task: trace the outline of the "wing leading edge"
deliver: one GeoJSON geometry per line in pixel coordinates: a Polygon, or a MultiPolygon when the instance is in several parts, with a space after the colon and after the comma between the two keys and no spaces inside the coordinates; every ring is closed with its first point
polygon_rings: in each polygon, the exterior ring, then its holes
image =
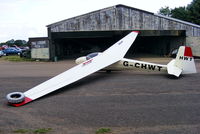
{"type": "Polygon", "coordinates": [[[25,92],[24,91],[25,98],[28,98],[28,102],[27,100],[17,104],[10,104],[14,106],[19,106],[23,105],[43,96],[59,89],[63,87],[81,79],[89,75],[106,67],[122,59],[136,38],[138,34],[138,32],[137,31],[133,31],[106,50],[100,55],[88,60],[87,61],[72,68],[52,78],[25,92]]]}

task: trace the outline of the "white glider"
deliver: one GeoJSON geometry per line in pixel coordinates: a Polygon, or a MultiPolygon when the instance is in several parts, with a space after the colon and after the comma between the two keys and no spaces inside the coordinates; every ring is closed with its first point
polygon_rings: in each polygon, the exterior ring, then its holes
{"type": "Polygon", "coordinates": [[[16,107],[21,106],[34,100],[43,96],[59,89],[63,87],[81,79],[108,66],[112,64],[117,62],[123,58],[128,50],[129,49],[136,38],[138,34],[138,32],[137,31],[133,31],[106,50],[100,55],[92,58],[68,70],[54,77],[27,91],[23,93],[19,92],[17,92],[9,93],[6,97],[8,101],[8,103],[16,107]]]}
{"type": "Polygon", "coordinates": [[[93,53],[75,60],[78,65],[64,72],[29,90],[23,93],[19,92],[14,92],[7,95],[7,99],[9,103],[14,106],[21,106],[43,96],[61,88],[72,83],[81,79],[91,74],[100,70],[112,71],[115,70],[128,70],[137,69],[151,71],[155,71],[168,73],[168,74],[173,76],[178,77],[182,74],[187,74],[196,73],[196,69],[192,52],[191,48],[186,46],[180,46],[177,54],[176,59],[171,60],[167,65],[164,65],[135,60],[123,58],[130,47],[138,35],[138,31],[133,31],[122,39],[106,50],[102,53],[93,53]]]}

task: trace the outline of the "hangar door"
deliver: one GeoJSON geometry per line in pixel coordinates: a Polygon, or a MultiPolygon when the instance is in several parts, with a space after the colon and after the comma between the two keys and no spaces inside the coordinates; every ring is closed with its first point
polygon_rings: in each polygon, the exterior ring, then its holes
{"type": "MultiPolygon", "coordinates": [[[[93,52],[101,52],[103,51],[129,33],[131,31],[125,30],[127,31],[94,31],[84,32],[86,31],[80,32],[67,32],[51,33],[51,52],[52,60],[55,56],[59,59],[76,58],[80,56],[86,55],[93,52]]],[[[185,31],[140,31],[140,33],[136,40],[128,52],[126,56],[127,57],[142,56],[147,54],[151,54],[159,56],[165,56],[169,54],[171,50],[172,50],[185,43],[185,31]]]]}

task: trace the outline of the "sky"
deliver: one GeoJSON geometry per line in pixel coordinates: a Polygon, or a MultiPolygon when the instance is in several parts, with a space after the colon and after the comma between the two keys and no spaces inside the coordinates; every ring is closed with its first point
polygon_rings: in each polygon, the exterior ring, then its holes
{"type": "Polygon", "coordinates": [[[157,13],[161,7],[165,7],[168,6],[172,8],[183,6],[186,6],[192,2],[192,0],[1,0],[0,5],[0,42],[5,42],[11,39],[15,40],[20,39],[28,41],[28,37],[47,37],[47,28],[46,26],[55,22],[73,17],[87,13],[104,8],[112,6],[119,4],[123,4],[132,7],[144,10],[155,13],[157,13]]]}

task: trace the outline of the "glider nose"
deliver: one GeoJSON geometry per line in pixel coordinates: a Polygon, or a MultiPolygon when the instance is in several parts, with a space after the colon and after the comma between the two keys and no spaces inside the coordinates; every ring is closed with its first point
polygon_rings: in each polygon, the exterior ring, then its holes
{"type": "Polygon", "coordinates": [[[75,60],[76,65],[77,64],[80,64],[84,62],[85,60],[86,62],[86,57],[84,56],[82,57],[80,57],[75,60]]]}

